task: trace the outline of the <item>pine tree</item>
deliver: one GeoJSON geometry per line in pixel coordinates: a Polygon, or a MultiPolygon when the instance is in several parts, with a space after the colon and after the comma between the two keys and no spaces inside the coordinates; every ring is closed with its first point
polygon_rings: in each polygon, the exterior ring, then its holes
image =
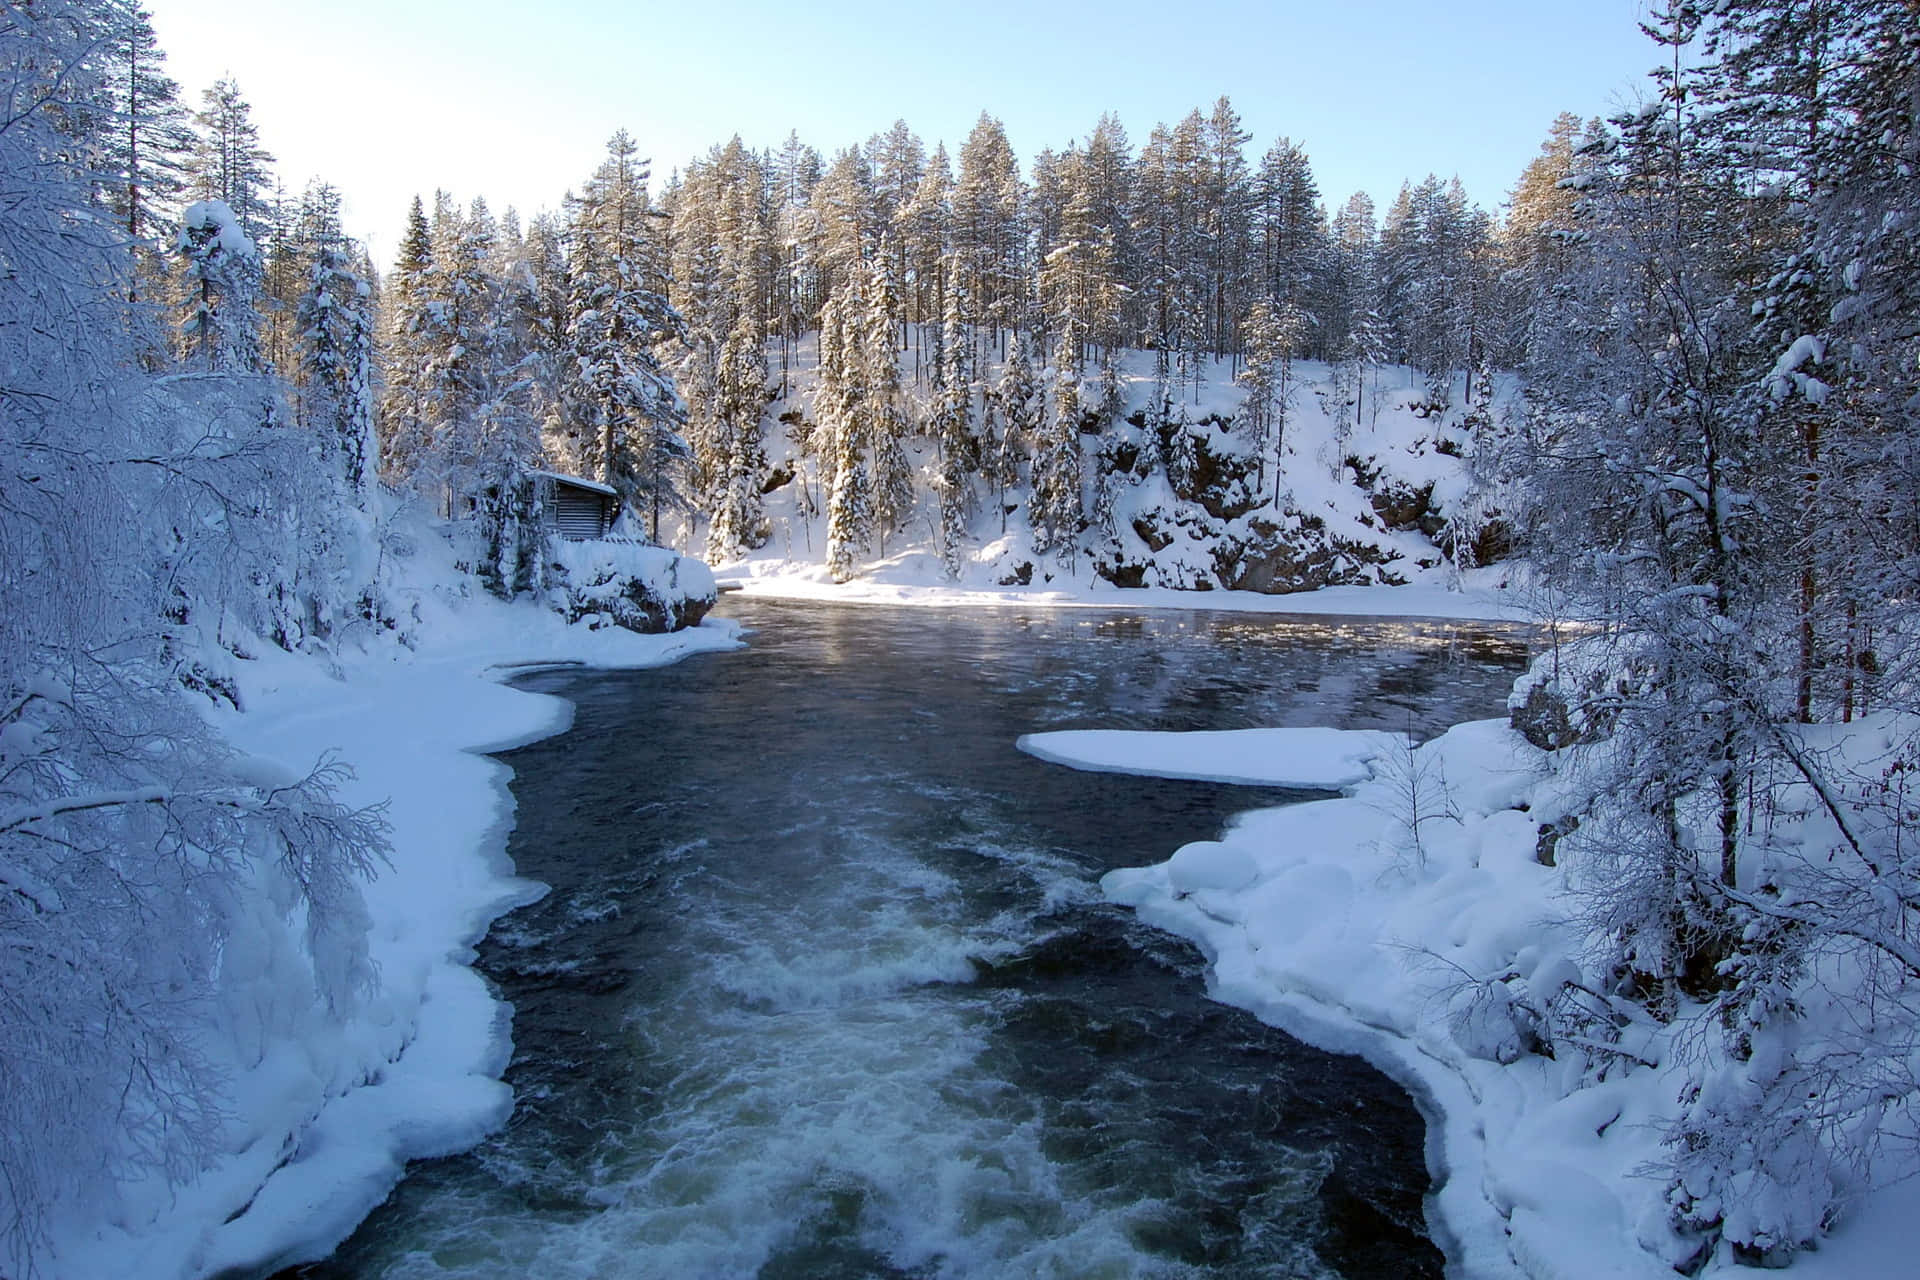
{"type": "Polygon", "coordinates": [[[870,539],[872,515],[872,486],[864,450],[866,441],[863,375],[857,332],[864,301],[857,292],[857,281],[849,281],[830,298],[822,312],[820,342],[820,385],[815,404],[823,439],[825,475],[822,480],[828,492],[827,567],[835,582],[845,582],[853,576],[870,539]]]}
{"type": "Polygon", "coordinates": [[[609,140],[607,157],[570,206],[571,343],[575,378],[569,404],[580,421],[581,463],[649,513],[649,536],[657,539],[662,508],[682,505],[679,476],[689,450],[679,431],[685,413],[657,354],[658,344],[681,333],[684,322],[655,285],[667,277],[655,236],[645,184],[646,169],[629,134],[620,130],[609,140]]]}
{"type": "Polygon", "coordinates": [[[1331,245],[1319,203],[1319,193],[1304,151],[1283,137],[1265,155],[1257,178],[1254,232],[1259,241],[1260,293],[1273,304],[1289,303],[1325,341],[1331,340],[1338,317],[1332,314],[1331,245]]]}
{"type": "Polygon", "coordinates": [[[760,488],[767,464],[760,421],[766,404],[767,369],[763,336],[755,320],[743,312],[722,349],[718,372],[720,441],[708,544],[711,554],[724,562],[765,543],[767,524],[760,488]]]}
{"type": "Polygon", "coordinates": [[[1051,553],[1073,567],[1083,512],[1081,448],[1081,372],[1074,359],[1080,345],[1080,335],[1071,323],[1061,335],[1054,364],[1052,406],[1034,458],[1029,517],[1036,552],[1051,553]]]}
{"type": "Polygon", "coordinates": [[[876,250],[879,230],[871,169],[861,151],[849,148],[837,154],[831,167],[811,191],[811,205],[814,224],[813,242],[808,249],[809,260],[818,277],[817,288],[824,297],[841,287],[876,250]]]}
{"type": "Polygon", "coordinates": [[[781,340],[782,391],[790,370],[792,341],[817,319],[820,303],[817,270],[807,249],[817,236],[811,202],[813,190],[823,173],[820,155],[790,133],[773,163],[769,179],[769,202],[773,208],[771,220],[776,256],[773,273],[774,295],[770,319],[781,340]]]}
{"type": "Polygon", "coordinates": [[[1089,221],[1103,240],[1111,259],[1111,281],[1118,294],[1117,304],[1111,308],[1111,328],[1096,328],[1091,335],[1095,343],[1110,351],[1127,344],[1130,335],[1140,329],[1138,317],[1129,313],[1136,298],[1128,283],[1138,278],[1138,255],[1133,242],[1130,215],[1135,199],[1134,169],[1127,134],[1116,116],[1104,114],[1084,145],[1078,177],[1080,198],[1087,205],[1089,221]]]}
{"type": "Polygon", "coordinates": [[[1243,147],[1250,138],[1226,96],[1217,100],[1201,131],[1204,171],[1200,186],[1203,240],[1206,245],[1209,317],[1206,343],[1217,357],[1238,350],[1237,322],[1242,313],[1250,266],[1247,251],[1254,193],[1243,147]]]}
{"type": "Polygon", "coordinates": [[[939,499],[938,547],[945,572],[951,581],[960,581],[964,565],[963,548],[974,506],[972,476],[978,469],[978,444],[972,432],[972,367],[973,341],[963,291],[957,286],[948,292],[940,346],[942,356],[935,377],[933,431],[938,449],[938,470],[933,484],[939,499]]]}
{"type": "Polygon", "coordinates": [[[375,462],[373,431],[373,326],[368,287],[351,265],[352,246],[340,224],[338,192],[323,183],[309,189],[303,208],[300,237],[308,263],[306,289],[295,307],[302,379],[299,398],[300,424],[318,433],[350,500],[363,503],[371,465],[375,462]]]}
{"type": "Polygon", "coordinates": [[[272,216],[270,197],[274,157],[260,145],[257,126],[251,121],[251,107],[232,78],[223,78],[202,93],[202,109],[193,117],[200,135],[192,157],[193,185],[200,201],[219,200],[232,210],[242,231],[252,240],[264,230],[272,216]]]}
{"type": "Polygon", "coordinates": [[[210,373],[259,373],[262,367],[259,345],[260,320],[256,306],[261,268],[259,253],[231,208],[218,199],[196,202],[183,212],[177,247],[182,260],[181,332],[186,356],[210,373]]]}
{"type": "Polygon", "coordinates": [[[107,204],[133,244],[135,263],[130,289],[131,299],[162,294],[165,252],[172,239],[172,213],[186,189],[189,161],[195,141],[187,111],[179,100],[179,85],[164,72],[165,53],[159,47],[148,12],[135,0],[113,0],[102,7],[108,42],[100,95],[105,116],[99,135],[102,146],[100,160],[107,204]]]}
{"type": "Polygon", "coordinates": [[[959,153],[959,174],[954,189],[952,247],[957,271],[981,323],[998,333],[1013,327],[1018,317],[1024,266],[1024,188],[1016,160],[1001,123],[983,113],[959,153]]]}
{"type": "Polygon", "coordinates": [[[387,300],[383,348],[385,383],[379,411],[382,474],[392,483],[408,481],[424,462],[430,443],[430,404],[427,380],[429,330],[435,311],[431,229],[421,200],[417,195],[411,205],[387,300]]]}
{"type": "MultiPolygon", "coordinates": [[[[1007,359],[1002,366],[995,397],[1002,415],[999,455],[995,470],[1002,488],[1019,482],[1019,462],[1033,456],[1044,407],[1029,355],[1026,333],[1017,334],[1007,359]]],[[[1005,505],[1002,501],[1002,533],[1004,529],[1005,505]]]]}
{"type": "Polygon", "coordinates": [[[906,287],[910,272],[910,252],[905,229],[926,170],[925,146],[903,120],[896,120],[888,133],[875,135],[867,144],[867,155],[874,179],[875,218],[883,245],[883,267],[896,287],[895,304],[901,309],[895,318],[904,323],[913,298],[906,287]]]}
{"type": "Polygon", "coordinates": [[[871,466],[871,521],[884,555],[886,539],[902,527],[913,505],[912,470],[904,449],[909,423],[903,404],[894,334],[898,292],[888,270],[890,242],[884,239],[876,265],[862,264],[864,312],[856,320],[866,450],[871,466]]]}
{"type": "Polygon", "coordinates": [[[910,302],[909,317],[918,326],[939,319],[947,284],[949,244],[952,231],[953,178],[945,146],[937,146],[909,203],[900,212],[897,221],[908,268],[910,302]]]}

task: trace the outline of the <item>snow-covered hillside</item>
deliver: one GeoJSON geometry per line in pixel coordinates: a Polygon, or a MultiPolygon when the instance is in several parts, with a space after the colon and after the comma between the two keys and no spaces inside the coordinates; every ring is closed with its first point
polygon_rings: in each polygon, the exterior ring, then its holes
{"type": "MultiPolygon", "coordinates": [[[[887,537],[872,537],[855,569],[854,587],[948,586],[977,591],[1016,589],[1105,593],[1137,590],[1238,591],[1280,596],[1331,586],[1417,585],[1458,588],[1463,575],[1504,553],[1506,532],[1494,497],[1473,470],[1477,433],[1462,408],[1434,405],[1423,381],[1405,367],[1377,368],[1358,400],[1326,363],[1300,360],[1279,442],[1259,447],[1246,426],[1245,393],[1227,360],[1206,361],[1200,384],[1171,393],[1168,408],[1156,415],[1154,354],[1127,350],[1116,358],[1118,412],[1103,412],[1097,376],[1082,386],[1081,472],[1082,528],[1069,544],[1038,551],[1031,515],[1035,441],[1013,441],[1013,482],[998,487],[977,480],[954,577],[940,551],[940,445],[924,432],[904,441],[914,478],[913,501],[887,537]]],[[[827,487],[814,437],[820,379],[810,338],[796,349],[765,418],[781,427],[770,434],[764,545],[732,560],[714,556],[716,572],[759,588],[827,581],[827,487]]],[[[902,373],[909,420],[925,423],[933,413],[907,353],[902,373]]],[[[1480,424],[1506,412],[1515,388],[1503,379],[1491,403],[1475,407],[1480,424]]],[[[702,548],[708,530],[702,525],[676,531],[681,544],[702,548]]],[[[994,386],[1004,365],[986,360],[979,381],[994,386]]],[[[1504,574],[1472,574],[1475,585],[1490,585],[1504,574]]]]}

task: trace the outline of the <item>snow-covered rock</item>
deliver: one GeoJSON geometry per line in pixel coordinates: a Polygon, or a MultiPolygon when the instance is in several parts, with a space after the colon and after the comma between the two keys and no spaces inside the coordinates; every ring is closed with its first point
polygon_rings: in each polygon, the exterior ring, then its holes
{"type": "Polygon", "coordinates": [[[548,592],[558,610],[570,623],[585,620],[590,627],[609,623],[641,634],[660,634],[698,625],[718,599],[715,578],[706,564],[663,547],[616,540],[557,541],[550,552],[555,572],[548,592]]]}

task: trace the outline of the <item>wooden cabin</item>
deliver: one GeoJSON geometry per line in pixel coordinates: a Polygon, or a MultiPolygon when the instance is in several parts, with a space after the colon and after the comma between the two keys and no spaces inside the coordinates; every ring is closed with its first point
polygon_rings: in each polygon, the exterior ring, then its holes
{"type": "Polygon", "coordinates": [[[617,491],[609,486],[579,477],[544,471],[530,472],[535,482],[543,526],[553,530],[562,538],[575,541],[601,539],[609,535],[620,512],[621,500],[617,491]]]}

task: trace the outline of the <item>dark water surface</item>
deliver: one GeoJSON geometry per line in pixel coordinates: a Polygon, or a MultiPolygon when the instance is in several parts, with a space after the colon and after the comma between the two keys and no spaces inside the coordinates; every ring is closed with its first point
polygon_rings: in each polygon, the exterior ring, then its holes
{"type": "Polygon", "coordinates": [[[1283,792],[1074,772],[1016,752],[1018,734],[1056,728],[1212,729],[1309,724],[1433,731],[1495,712],[1526,651],[1522,631],[1477,625],[1261,618],[1235,614],[961,611],[732,600],[725,610],[750,626],[749,649],[640,673],[544,673],[521,683],[578,704],[571,732],[508,754],[520,811],[509,851],[521,873],[552,885],[547,898],[498,922],[479,963],[515,1008],[512,1123],[469,1155],[422,1163],[333,1260],[299,1273],[316,1277],[824,1277],[1439,1276],[1443,1261],[1424,1235],[1423,1126],[1404,1093],[1359,1060],[1319,1052],[1207,997],[1198,953],[1102,902],[1094,882],[1108,868],[1159,860],[1246,808],[1301,798],[1283,792]]]}

